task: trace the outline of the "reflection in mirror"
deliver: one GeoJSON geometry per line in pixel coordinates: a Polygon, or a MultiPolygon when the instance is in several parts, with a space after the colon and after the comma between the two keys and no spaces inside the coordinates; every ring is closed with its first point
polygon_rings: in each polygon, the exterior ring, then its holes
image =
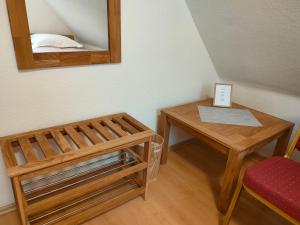
{"type": "Polygon", "coordinates": [[[92,51],[108,51],[109,46],[108,31],[108,13],[107,0],[26,0],[26,7],[30,31],[31,36],[32,50],[33,53],[51,52],[69,52],[92,51]]]}

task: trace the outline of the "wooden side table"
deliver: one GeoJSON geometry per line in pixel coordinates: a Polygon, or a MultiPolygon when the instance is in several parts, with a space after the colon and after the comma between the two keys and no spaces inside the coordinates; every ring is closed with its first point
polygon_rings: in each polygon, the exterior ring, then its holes
{"type": "Polygon", "coordinates": [[[294,124],[290,122],[272,116],[234,103],[233,108],[249,109],[262,124],[264,127],[252,127],[231,125],[208,123],[201,122],[197,106],[199,105],[208,106],[212,106],[212,100],[208,99],[170,108],[165,109],[161,111],[161,134],[165,140],[163,148],[162,163],[163,164],[167,163],[168,153],[168,149],[169,133],[171,125],[175,126],[189,133],[207,144],[213,148],[218,150],[227,155],[228,157],[220,195],[218,203],[218,208],[220,212],[225,213],[229,205],[236,182],[239,175],[243,160],[245,156],[257,150],[261,149],[261,147],[274,140],[277,140],[274,155],[284,155],[287,148],[288,144],[294,124]]]}

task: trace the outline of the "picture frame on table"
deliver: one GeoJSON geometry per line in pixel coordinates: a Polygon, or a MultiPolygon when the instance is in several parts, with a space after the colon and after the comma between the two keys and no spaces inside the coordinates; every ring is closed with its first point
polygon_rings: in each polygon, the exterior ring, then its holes
{"type": "Polygon", "coordinates": [[[213,106],[218,107],[223,107],[228,108],[232,106],[232,92],[233,86],[232,84],[222,83],[216,83],[215,86],[214,97],[213,106]]]}

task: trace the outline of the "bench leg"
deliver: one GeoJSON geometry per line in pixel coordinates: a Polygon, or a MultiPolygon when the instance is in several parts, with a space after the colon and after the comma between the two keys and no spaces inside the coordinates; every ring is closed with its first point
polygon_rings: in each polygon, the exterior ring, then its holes
{"type": "Polygon", "coordinates": [[[148,163],[148,165],[147,169],[144,170],[143,175],[143,182],[145,189],[145,193],[143,195],[144,200],[147,200],[148,196],[149,177],[149,173],[151,154],[151,139],[150,141],[145,143],[144,146],[144,161],[148,163]]]}
{"type": "Polygon", "coordinates": [[[25,203],[26,205],[25,200],[22,194],[22,191],[20,182],[18,177],[13,177],[12,180],[12,184],[15,198],[18,211],[20,219],[22,225],[27,225],[27,216],[24,209],[25,203]]]}

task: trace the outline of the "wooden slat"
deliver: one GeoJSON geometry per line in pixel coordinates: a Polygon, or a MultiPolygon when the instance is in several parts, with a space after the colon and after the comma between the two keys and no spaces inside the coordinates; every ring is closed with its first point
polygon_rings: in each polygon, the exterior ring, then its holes
{"type": "Polygon", "coordinates": [[[3,145],[2,144],[2,149],[3,157],[5,164],[7,168],[12,167],[17,165],[17,162],[15,157],[13,151],[11,144],[9,141],[5,141],[3,145]]]}
{"type": "Polygon", "coordinates": [[[38,159],[38,158],[33,149],[31,142],[30,143],[29,139],[25,138],[22,138],[18,139],[20,145],[23,152],[24,156],[27,161],[27,162],[31,162],[39,160],[38,159]]]}
{"type": "Polygon", "coordinates": [[[127,114],[124,114],[123,117],[123,119],[129,123],[133,126],[137,128],[140,131],[150,130],[151,129],[147,127],[143,124],[134,118],[127,114]]]}
{"type": "Polygon", "coordinates": [[[124,120],[121,118],[117,117],[112,119],[114,120],[113,121],[117,122],[122,128],[126,130],[132,134],[137,133],[140,131],[134,127],[124,120]]]}
{"type": "MultiPolygon", "coordinates": [[[[2,142],[8,140],[13,141],[17,141],[17,138],[28,136],[33,136],[37,133],[46,133],[50,131],[57,130],[61,130],[68,126],[72,126],[74,127],[78,125],[79,124],[78,120],[77,122],[74,122],[56,126],[40,129],[32,131],[25,132],[12,135],[5,136],[0,138],[1,143],[2,142]]],[[[98,117],[81,121],[79,122],[82,123],[89,123],[93,121],[99,121],[106,118],[110,119],[114,117],[120,117],[124,115],[126,113],[117,113],[119,114],[114,114],[98,117]]]]}
{"type": "Polygon", "coordinates": [[[107,126],[119,136],[124,137],[122,136],[127,136],[128,134],[118,126],[111,121],[112,120],[105,119],[104,118],[103,123],[107,126]]]}
{"type": "Polygon", "coordinates": [[[70,126],[69,126],[65,128],[65,130],[67,133],[79,148],[83,148],[88,146],[82,138],[74,128],[70,126]]]}
{"type": "Polygon", "coordinates": [[[61,132],[57,130],[53,130],[52,132],[51,130],[51,134],[54,139],[62,151],[66,153],[66,152],[70,152],[72,149],[72,148],[69,143],[64,137],[61,132]]]}
{"type": "Polygon", "coordinates": [[[147,168],[147,163],[141,163],[136,165],[120,171],[102,178],[86,184],[77,187],[48,198],[41,200],[29,205],[26,211],[29,215],[33,215],[57,206],[65,202],[73,200],[82,196],[88,193],[95,191],[108,185],[124,177],[140,171],[147,168]]]}
{"type": "Polygon", "coordinates": [[[25,166],[18,166],[10,168],[7,168],[7,174],[11,177],[15,176],[22,175],[21,180],[29,179],[33,177],[49,173],[56,170],[97,157],[99,157],[103,155],[133,147],[133,146],[149,141],[150,137],[153,137],[154,133],[154,132],[150,130],[142,132],[136,134],[116,139],[96,145],[91,146],[84,151],[74,151],[65,153],[61,155],[58,155],[51,160],[47,160],[42,163],[37,164],[35,163],[30,163],[25,166]]]}
{"type": "Polygon", "coordinates": [[[114,139],[112,135],[108,132],[109,131],[105,129],[101,124],[96,121],[92,121],[91,123],[94,128],[107,140],[112,140],[114,139]]]}
{"type": "Polygon", "coordinates": [[[79,127],[82,132],[95,144],[101,143],[102,141],[89,127],[85,124],[80,124],[79,127]]]}
{"type": "Polygon", "coordinates": [[[46,158],[48,158],[54,156],[55,154],[52,147],[48,141],[48,140],[44,135],[38,134],[36,135],[35,136],[35,137],[38,143],[46,158]]]}

